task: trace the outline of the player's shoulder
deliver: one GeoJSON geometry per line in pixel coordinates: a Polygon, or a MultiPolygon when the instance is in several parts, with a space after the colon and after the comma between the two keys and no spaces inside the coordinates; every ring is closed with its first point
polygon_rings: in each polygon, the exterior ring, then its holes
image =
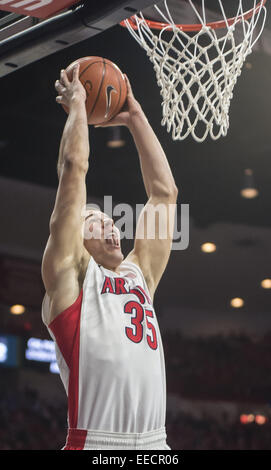
{"type": "Polygon", "coordinates": [[[59,273],[55,283],[55,288],[50,290],[46,289],[47,298],[49,302],[48,307],[49,310],[46,316],[47,323],[51,323],[59,314],[71,307],[81,294],[91,255],[84,255],[81,260],[80,266],[75,269],[67,269],[59,273]]]}
{"type": "Polygon", "coordinates": [[[89,263],[92,257],[85,249],[85,251],[82,255],[81,261],[79,267],[78,273],[79,281],[80,279],[82,286],[86,275],[89,263]]]}
{"type": "Polygon", "coordinates": [[[151,297],[153,299],[155,288],[153,281],[148,270],[144,269],[144,265],[140,262],[140,258],[137,255],[134,249],[127,255],[128,256],[124,259],[123,263],[130,263],[136,267],[138,274],[139,272],[144,279],[151,297]]]}

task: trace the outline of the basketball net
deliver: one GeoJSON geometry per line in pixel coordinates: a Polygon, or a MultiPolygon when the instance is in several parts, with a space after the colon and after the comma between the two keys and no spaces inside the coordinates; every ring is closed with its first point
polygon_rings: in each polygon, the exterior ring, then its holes
{"type": "Polygon", "coordinates": [[[206,18],[205,1],[201,0],[201,9],[194,5],[194,0],[187,0],[198,20],[199,24],[189,25],[176,25],[173,19],[166,0],[163,0],[163,7],[154,4],[155,11],[161,16],[161,22],[147,20],[141,12],[122,22],[136,40],[145,50],[154,67],[158,84],[161,89],[162,101],[162,123],[172,135],[173,140],[183,140],[191,134],[198,143],[204,141],[209,134],[212,139],[217,139],[221,136],[226,136],[229,126],[229,110],[234,88],[248,54],[252,52],[253,46],[260,36],[264,27],[266,16],[265,0],[251,0],[252,8],[248,11],[244,11],[242,0],[236,0],[237,8],[235,17],[228,20],[221,0],[216,0],[221,10],[222,20],[216,22],[208,23],[206,18]]]}

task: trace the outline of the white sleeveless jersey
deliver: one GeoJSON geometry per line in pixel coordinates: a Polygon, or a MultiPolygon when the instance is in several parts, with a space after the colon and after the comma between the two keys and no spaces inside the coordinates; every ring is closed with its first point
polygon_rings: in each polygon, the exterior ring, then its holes
{"type": "Polygon", "coordinates": [[[125,433],[143,433],[165,427],[166,399],[166,386],[163,348],[158,324],[144,277],[141,270],[136,264],[124,261],[120,266],[120,275],[98,265],[91,256],[82,289],[78,298],[71,306],[61,313],[48,325],[49,299],[46,293],[42,306],[42,318],[56,344],[56,354],[61,376],[68,398],[68,420],[69,428],[125,433]]]}

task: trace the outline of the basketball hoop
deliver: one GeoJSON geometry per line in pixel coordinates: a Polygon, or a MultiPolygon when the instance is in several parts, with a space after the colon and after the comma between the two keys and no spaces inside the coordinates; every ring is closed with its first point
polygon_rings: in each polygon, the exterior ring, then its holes
{"type": "Polygon", "coordinates": [[[221,19],[214,21],[208,21],[208,11],[205,7],[205,0],[200,0],[201,7],[195,5],[195,0],[187,0],[187,4],[199,22],[194,24],[176,24],[168,7],[168,0],[163,0],[163,5],[154,5],[154,17],[158,12],[160,21],[145,18],[143,11],[121,22],[136,40],[145,50],[154,67],[158,85],[161,89],[162,101],[162,125],[166,125],[167,131],[172,133],[173,140],[183,140],[191,134],[198,143],[204,141],[208,135],[215,140],[222,136],[226,136],[229,126],[229,109],[234,87],[240,74],[247,55],[251,53],[254,45],[262,33],[266,17],[266,0],[250,0],[250,8],[244,12],[243,3],[249,4],[249,0],[236,0],[237,8],[236,14],[232,17],[227,16],[226,9],[221,0],[217,0],[221,19]]]}

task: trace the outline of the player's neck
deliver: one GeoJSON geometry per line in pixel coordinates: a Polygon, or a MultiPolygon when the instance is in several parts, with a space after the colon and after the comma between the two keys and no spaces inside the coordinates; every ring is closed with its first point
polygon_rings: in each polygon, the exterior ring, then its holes
{"type": "Polygon", "coordinates": [[[114,267],[106,266],[105,264],[101,264],[103,265],[99,265],[101,266],[105,269],[109,270],[115,273],[120,275],[120,266],[114,267]]]}

